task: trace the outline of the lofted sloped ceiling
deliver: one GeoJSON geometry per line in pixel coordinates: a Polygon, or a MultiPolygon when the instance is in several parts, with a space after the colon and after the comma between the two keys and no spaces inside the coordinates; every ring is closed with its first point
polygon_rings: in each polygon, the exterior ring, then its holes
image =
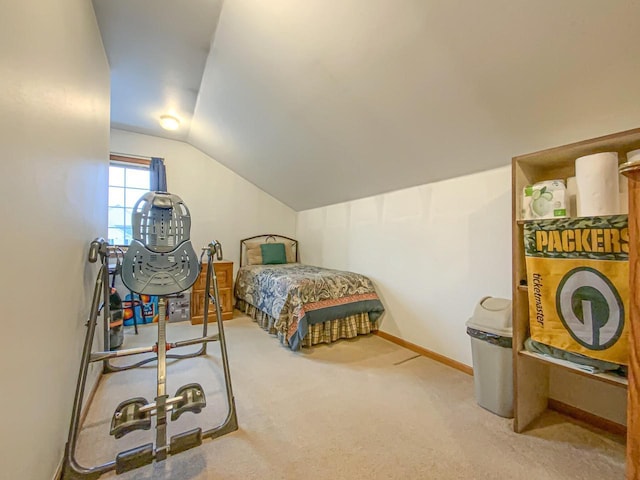
{"type": "Polygon", "coordinates": [[[205,65],[222,6],[222,0],[92,0],[110,66],[111,78],[111,123],[113,127],[136,132],[161,136],[183,141],[187,139],[205,65]],[[181,120],[181,128],[175,132],[161,129],[158,120],[160,115],[169,113],[181,120]]]}
{"type": "MultiPolygon", "coordinates": [[[[102,8],[113,2],[136,17],[144,9],[150,18],[171,18],[186,23],[171,30],[171,40],[161,39],[168,58],[164,62],[178,62],[170,45],[191,45],[186,34],[207,23],[213,43],[203,64],[196,106],[178,106],[194,113],[191,123],[177,135],[298,211],[506,165],[514,155],[640,126],[640,27],[640,2],[633,0],[482,0],[225,0],[223,4],[211,1],[134,1],[94,0],[104,38],[122,16],[103,17],[102,8]]],[[[152,99],[139,103],[128,82],[113,81],[113,125],[130,130],[169,136],[152,122],[145,125],[133,112],[151,112],[152,99]],[[130,110],[116,114],[116,105],[125,103],[130,110]]],[[[120,31],[120,53],[124,67],[115,64],[111,41],[104,40],[114,74],[124,75],[143,53],[126,47],[128,35],[120,31]]],[[[162,92],[168,81],[149,77],[134,84],[151,92],[162,92]]],[[[151,49],[162,32],[150,29],[145,32],[151,49]]],[[[164,106],[158,97],[158,108],[149,114],[150,119],[164,106]]],[[[197,67],[186,70],[196,77],[197,67]]]]}

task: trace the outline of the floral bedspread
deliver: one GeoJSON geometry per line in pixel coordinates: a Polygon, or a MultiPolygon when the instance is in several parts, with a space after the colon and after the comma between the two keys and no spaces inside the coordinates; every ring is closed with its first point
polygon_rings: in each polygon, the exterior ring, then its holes
{"type": "Polygon", "coordinates": [[[293,350],[297,350],[302,340],[307,333],[309,325],[361,313],[368,313],[370,321],[376,321],[384,311],[371,280],[365,276],[355,273],[328,269],[296,263],[275,265],[254,265],[241,267],[238,273],[235,288],[235,296],[264,312],[276,319],[275,328],[284,334],[289,345],[293,350]]]}

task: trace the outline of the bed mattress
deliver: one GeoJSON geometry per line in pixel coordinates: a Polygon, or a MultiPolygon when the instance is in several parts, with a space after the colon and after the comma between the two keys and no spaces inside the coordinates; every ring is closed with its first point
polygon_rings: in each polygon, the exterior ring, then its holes
{"type": "Polygon", "coordinates": [[[235,288],[235,296],[241,301],[257,309],[273,319],[270,328],[280,334],[291,349],[297,350],[305,343],[305,339],[312,329],[311,326],[335,320],[366,314],[369,322],[376,322],[385,310],[371,281],[365,276],[350,272],[328,269],[296,263],[274,265],[253,265],[241,267],[238,273],[235,288]]]}

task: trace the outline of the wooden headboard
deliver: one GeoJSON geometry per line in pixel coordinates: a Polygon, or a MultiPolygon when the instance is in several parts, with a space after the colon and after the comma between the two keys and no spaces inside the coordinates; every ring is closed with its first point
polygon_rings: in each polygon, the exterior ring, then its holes
{"type": "Polygon", "coordinates": [[[264,234],[262,235],[258,235],[240,240],[240,260],[239,267],[246,265],[246,254],[247,242],[272,243],[289,243],[293,249],[295,256],[295,261],[299,263],[299,249],[297,240],[291,238],[286,236],[275,234],[264,234]]]}

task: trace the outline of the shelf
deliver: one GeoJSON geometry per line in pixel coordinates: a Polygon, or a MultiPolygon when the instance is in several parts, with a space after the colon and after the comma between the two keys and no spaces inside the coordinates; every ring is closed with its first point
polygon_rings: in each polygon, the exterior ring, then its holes
{"type": "Polygon", "coordinates": [[[523,350],[518,353],[519,357],[530,358],[536,361],[556,366],[573,372],[577,374],[619,387],[627,388],[628,384],[628,379],[621,376],[609,373],[601,373],[593,374],[574,366],[569,362],[562,360],[523,350]]]}
{"type": "MultiPolygon", "coordinates": [[[[569,220],[577,220],[583,218],[594,218],[594,216],[584,216],[580,217],[574,216],[569,216],[565,217],[557,217],[541,219],[526,219],[528,220],[520,219],[516,220],[517,225],[522,225],[529,224],[537,222],[551,221],[556,220],[554,221],[569,220]]],[[[613,214],[616,215],[627,215],[623,213],[613,214]]]]}
{"type": "Polygon", "coordinates": [[[576,219],[581,217],[555,217],[557,218],[536,219],[530,219],[526,220],[520,219],[516,220],[517,225],[521,226],[527,224],[531,224],[536,222],[540,222],[552,220],[559,220],[576,219]]]}
{"type": "Polygon", "coordinates": [[[531,224],[531,223],[547,221],[554,220],[564,220],[582,218],[580,217],[553,217],[555,218],[535,219],[526,219],[528,220],[521,219],[517,219],[516,222],[519,225],[531,224]]]}

